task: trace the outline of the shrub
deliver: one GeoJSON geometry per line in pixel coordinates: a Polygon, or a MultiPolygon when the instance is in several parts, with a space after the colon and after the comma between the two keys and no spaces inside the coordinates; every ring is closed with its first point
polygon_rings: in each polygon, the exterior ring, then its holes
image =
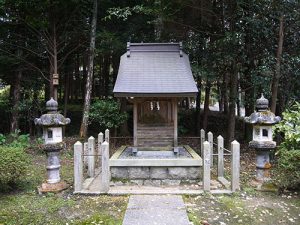
{"type": "Polygon", "coordinates": [[[283,120],[279,124],[275,126],[276,132],[283,135],[283,141],[280,145],[277,153],[278,157],[278,163],[277,167],[275,171],[277,177],[277,181],[280,188],[300,188],[300,119],[300,103],[296,102],[291,108],[286,110],[283,114],[283,120]]]}
{"type": "Polygon", "coordinates": [[[27,170],[29,162],[29,158],[27,154],[25,153],[23,148],[18,147],[0,146],[0,189],[4,190],[12,187],[20,181],[22,177],[26,175],[27,170]]]}
{"type": "Polygon", "coordinates": [[[277,168],[275,170],[276,173],[278,186],[281,188],[288,188],[295,189],[300,188],[300,149],[294,150],[288,150],[282,147],[280,147],[279,152],[279,156],[277,168]]]}
{"type": "Polygon", "coordinates": [[[30,143],[28,142],[30,141],[29,134],[20,134],[20,130],[14,130],[16,131],[11,133],[7,136],[5,144],[10,147],[14,147],[25,148],[29,147],[30,143]]]}
{"type": "Polygon", "coordinates": [[[102,126],[106,128],[116,128],[126,121],[127,117],[127,113],[120,112],[120,105],[117,101],[110,99],[107,100],[98,100],[94,102],[91,106],[90,112],[89,116],[90,122],[95,122],[102,126]]]}
{"type": "Polygon", "coordinates": [[[3,145],[6,141],[6,137],[4,135],[0,133],[0,145],[3,145]]]}

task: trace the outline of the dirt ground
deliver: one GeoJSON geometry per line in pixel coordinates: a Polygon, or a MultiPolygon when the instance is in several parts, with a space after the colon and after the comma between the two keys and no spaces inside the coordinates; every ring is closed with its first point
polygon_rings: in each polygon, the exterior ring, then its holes
{"type": "Polygon", "coordinates": [[[184,197],[190,220],[193,221],[194,225],[204,224],[219,225],[233,224],[254,225],[265,224],[265,225],[288,224],[300,224],[300,199],[298,193],[291,193],[279,195],[273,193],[259,192],[253,190],[249,190],[246,192],[242,192],[235,195],[220,195],[186,196],[184,197]]]}

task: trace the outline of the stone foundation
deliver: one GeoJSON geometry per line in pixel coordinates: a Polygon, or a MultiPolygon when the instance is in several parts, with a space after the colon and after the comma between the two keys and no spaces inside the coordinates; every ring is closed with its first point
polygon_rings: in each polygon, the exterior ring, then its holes
{"type": "Polygon", "coordinates": [[[173,184],[177,180],[199,180],[201,177],[201,167],[183,167],[178,166],[174,167],[110,167],[111,175],[112,179],[116,179],[131,180],[129,181],[136,180],[144,180],[144,182],[154,182],[159,183],[154,180],[167,181],[173,181],[173,184]]]}

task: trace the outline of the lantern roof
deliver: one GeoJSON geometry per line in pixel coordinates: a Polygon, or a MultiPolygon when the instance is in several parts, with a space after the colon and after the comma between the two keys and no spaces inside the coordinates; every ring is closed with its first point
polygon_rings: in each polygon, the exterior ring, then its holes
{"type": "Polygon", "coordinates": [[[246,123],[255,124],[268,125],[272,125],[277,123],[280,122],[281,118],[279,116],[275,116],[275,114],[271,112],[268,108],[269,101],[265,98],[263,94],[262,94],[260,98],[256,100],[256,107],[257,111],[253,112],[249,117],[246,117],[244,118],[246,123]]]}
{"type": "Polygon", "coordinates": [[[38,125],[50,127],[59,127],[64,126],[70,123],[71,120],[68,118],[66,118],[61,114],[57,111],[58,107],[58,105],[57,101],[52,98],[50,100],[46,102],[46,109],[49,111],[45,114],[41,115],[41,117],[39,118],[35,118],[34,122],[36,126],[37,125],[38,125]]]}
{"type": "Polygon", "coordinates": [[[252,124],[271,125],[275,124],[279,122],[280,122],[281,118],[279,116],[275,116],[275,114],[268,110],[266,111],[260,112],[256,112],[252,113],[249,117],[245,117],[245,122],[248,123],[252,124]]]}

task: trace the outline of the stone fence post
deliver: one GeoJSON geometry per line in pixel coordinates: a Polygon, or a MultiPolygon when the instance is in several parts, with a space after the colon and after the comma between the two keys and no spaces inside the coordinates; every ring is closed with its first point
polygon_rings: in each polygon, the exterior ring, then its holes
{"type": "Polygon", "coordinates": [[[218,175],[216,176],[220,177],[224,177],[224,139],[220,134],[217,138],[218,157],[218,175]]]}
{"type": "Polygon", "coordinates": [[[208,134],[208,141],[210,145],[210,152],[211,150],[210,157],[211,157],[210,162],[210,166],[213,167],[213,133],[212,132],[208,132],[207,136],[208,134]]]}
{"type": "Polygon", "coordinates": [[[232,192],[234,192],[240,190],[240,145],[236,140],[231,143],[231,173],[232,178],[231,183],[231,188],[232,192]]]}
{"type": "Polygon", "coordinates": [[[98,151],[97,151],[99,162],[99,167],[101,167],[101,157],[102,153],[101,150],[101,146],[104,140],[104,135],[101,131],[98,135],[98,151]]]}
{"type": "Polygon", "coordinates": [[[95,139],[92,135],[89,139],[88,137],[88,176],[90,177],[94,177],[95,173],[95,139]]]}
{"type": "Polygon", "coordinates": [[[74,145],[74,192],[78,192],[82,190],[83,178],[83,158],[82,160],[83,151],[82,147],[83,147],[81,142],[77,141],[74,145]]]}
{"type": "Polygon", "coordinates": [[[109,143],[106,141],[104,141],[101,146],[102,156],[102,168],[100,186],[100,192],[103,193],[108,193],[109,189],[110,179],[109,159],[109,143]]]}
{"type": "Polygon", "coordinates": [[[110,132],[107,128],[105,131],[105,141],[109,143],[110,139],[110,136],[109,138],[110,134],[110,132]]]}
{"type": "MultiPolygon", "coordinates": [[[[88,155],[89,154],[88,149],[88,142],[84,142],[84,143],[83,147],[84,145],[83,155],[88,155]]],[[[83,161],[85,166],[89,165],[88,164],[88,156],[83,156],[83,161]]]]}
{"type": "Polygon", "coordinates": [[[203,150],[204,152],[203,148],[203,144],[205,140],[205,133],[204,129],[201,129],[200,132],[200,146],[201,156],[203,159],[203,150]]]}
{"type": "Polygon", "coordinates": [[[210,191],[210,170],[211,158],[211,154],[210,145],[208,141],[205,141],[203,144],[203,190],[206,191],[210,191]]]}

